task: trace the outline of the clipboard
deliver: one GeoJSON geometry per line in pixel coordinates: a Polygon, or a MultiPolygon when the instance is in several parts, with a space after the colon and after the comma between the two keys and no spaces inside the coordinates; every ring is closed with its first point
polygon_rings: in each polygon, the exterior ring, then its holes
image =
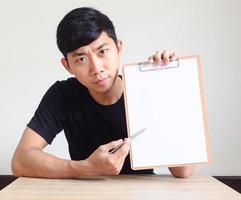
{"type": "Polygon", "coordinates": [[[152,64],[146,62],[133,64],[124,65],[122,69],[123,71],[124,91],[125,107],[128,135],[129,137],[138,130],[144,128],[147,130],[131,142],[130,156],[132,169],[136,170],[141,169],[149,169],[164,166],[170,167],[175,166],[179,166],[206,163],[210,161],[210,150],[208,140],[207,113],[206,113],[200,60],[197,55],[192,56],[180,57],[178,60],[170,62],[168,65],[152,64]]]}

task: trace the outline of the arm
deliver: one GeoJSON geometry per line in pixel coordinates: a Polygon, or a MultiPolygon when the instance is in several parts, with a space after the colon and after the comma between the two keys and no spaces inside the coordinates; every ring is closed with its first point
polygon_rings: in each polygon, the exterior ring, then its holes
{"type": "Polygon", "coordinates": [[[71,178],[88,175],[111,175],[118,174],[120,171],[124,162],[124,160],[129,151],[130,142],[131,141],[127,140],[120,150],[113,154],[109,154],[109,150],[119,145],[123,140],[114,141],[105,145],[100,146],[89,158],[85,160],[75,161],[58,158],[43,151],[44,147],[47,146],[47,142],[39,135],[34,131],[27,127],[24,132],[19,144],[14,154],[12,161],[12,171],[14,176],[42,177],[49,178],[71,178]]]}
{"type": "Polygon", "coordinates": [[[193,172],[195,168],[194,166],[181,166],[179,167],[170,167],[168,168],[172,175],[177,178],[188,178],[193,172]]]}

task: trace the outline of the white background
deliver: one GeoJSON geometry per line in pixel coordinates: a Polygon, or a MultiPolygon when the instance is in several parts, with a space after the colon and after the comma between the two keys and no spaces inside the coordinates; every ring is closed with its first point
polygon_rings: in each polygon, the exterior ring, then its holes
{"type": "MultiPolygon", "coordinates": [[[[49,0],[38,1],[34,0],[9,1],[0,0],[0,123],[0,174],[11,174],[10,164],[12,155],[26,125],[32,116],[46,90],[57,80],[65,79],[69,76],[60,63],[61,55],[58,51],[56,44],[56,28],[59,22],[65,14],[76,7],[85,6],[95,7],[109,16],[114,23],[118,38],[123,40],[124,48],[121,60],[121,64],[143,61],[157,50],[168,49],[175,51],[180,55],[186,55],[199,54],[203,68],[203,74],[209,126],[209,134],[212,156],[212,162],[207,165],[201,165],[197,167],[197,172],[208,173],[212,175],[241,175],[241,149],[240,145],[241,137],[241,18],[241,0],[205,0],[201,1],[189,0],[177,0],[119,1],[103,0],[99,1],[49,0]]],[[[69,158],[66,140],[61,132],[51,146],[47,147],[47,151],[63,158],[69,158]]],[[[167,173],[167,169],[161,169],[156,172],[167,173]]]]}

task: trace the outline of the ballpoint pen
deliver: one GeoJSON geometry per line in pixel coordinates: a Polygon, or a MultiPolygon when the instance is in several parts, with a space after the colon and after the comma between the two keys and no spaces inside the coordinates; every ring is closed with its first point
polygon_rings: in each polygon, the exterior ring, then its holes
{"type": "MultiPolygon", "coordinates": [[[[146,129],[147,128],[142,128],[144,129],[141,129],[133,134],[134,135],[130,136],[131,141],[138,136],[143,133],[146,129]]],[[[121,148],[121,146],[126,142],[122,142],[120,145],[115,148],[112,149],[109,153],[113,154],[114,153],[121,148]]]]}

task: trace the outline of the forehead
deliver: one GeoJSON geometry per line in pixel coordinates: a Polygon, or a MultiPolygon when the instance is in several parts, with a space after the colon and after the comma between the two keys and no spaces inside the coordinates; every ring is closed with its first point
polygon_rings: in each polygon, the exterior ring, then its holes
{"type": "Polygon", "coordinates": [[[84,52],[90,50],[94,51],[98,50],[99,47],[109,45],[115,45],[115,44],[114,40],[110,37],[108,35],[106,32],[102,32],[100,36],[95,40],[89,44],[85,46],[83,46],[77,49],[70,53],[73,54],[74,54],[78,52],[84,52]]]}

